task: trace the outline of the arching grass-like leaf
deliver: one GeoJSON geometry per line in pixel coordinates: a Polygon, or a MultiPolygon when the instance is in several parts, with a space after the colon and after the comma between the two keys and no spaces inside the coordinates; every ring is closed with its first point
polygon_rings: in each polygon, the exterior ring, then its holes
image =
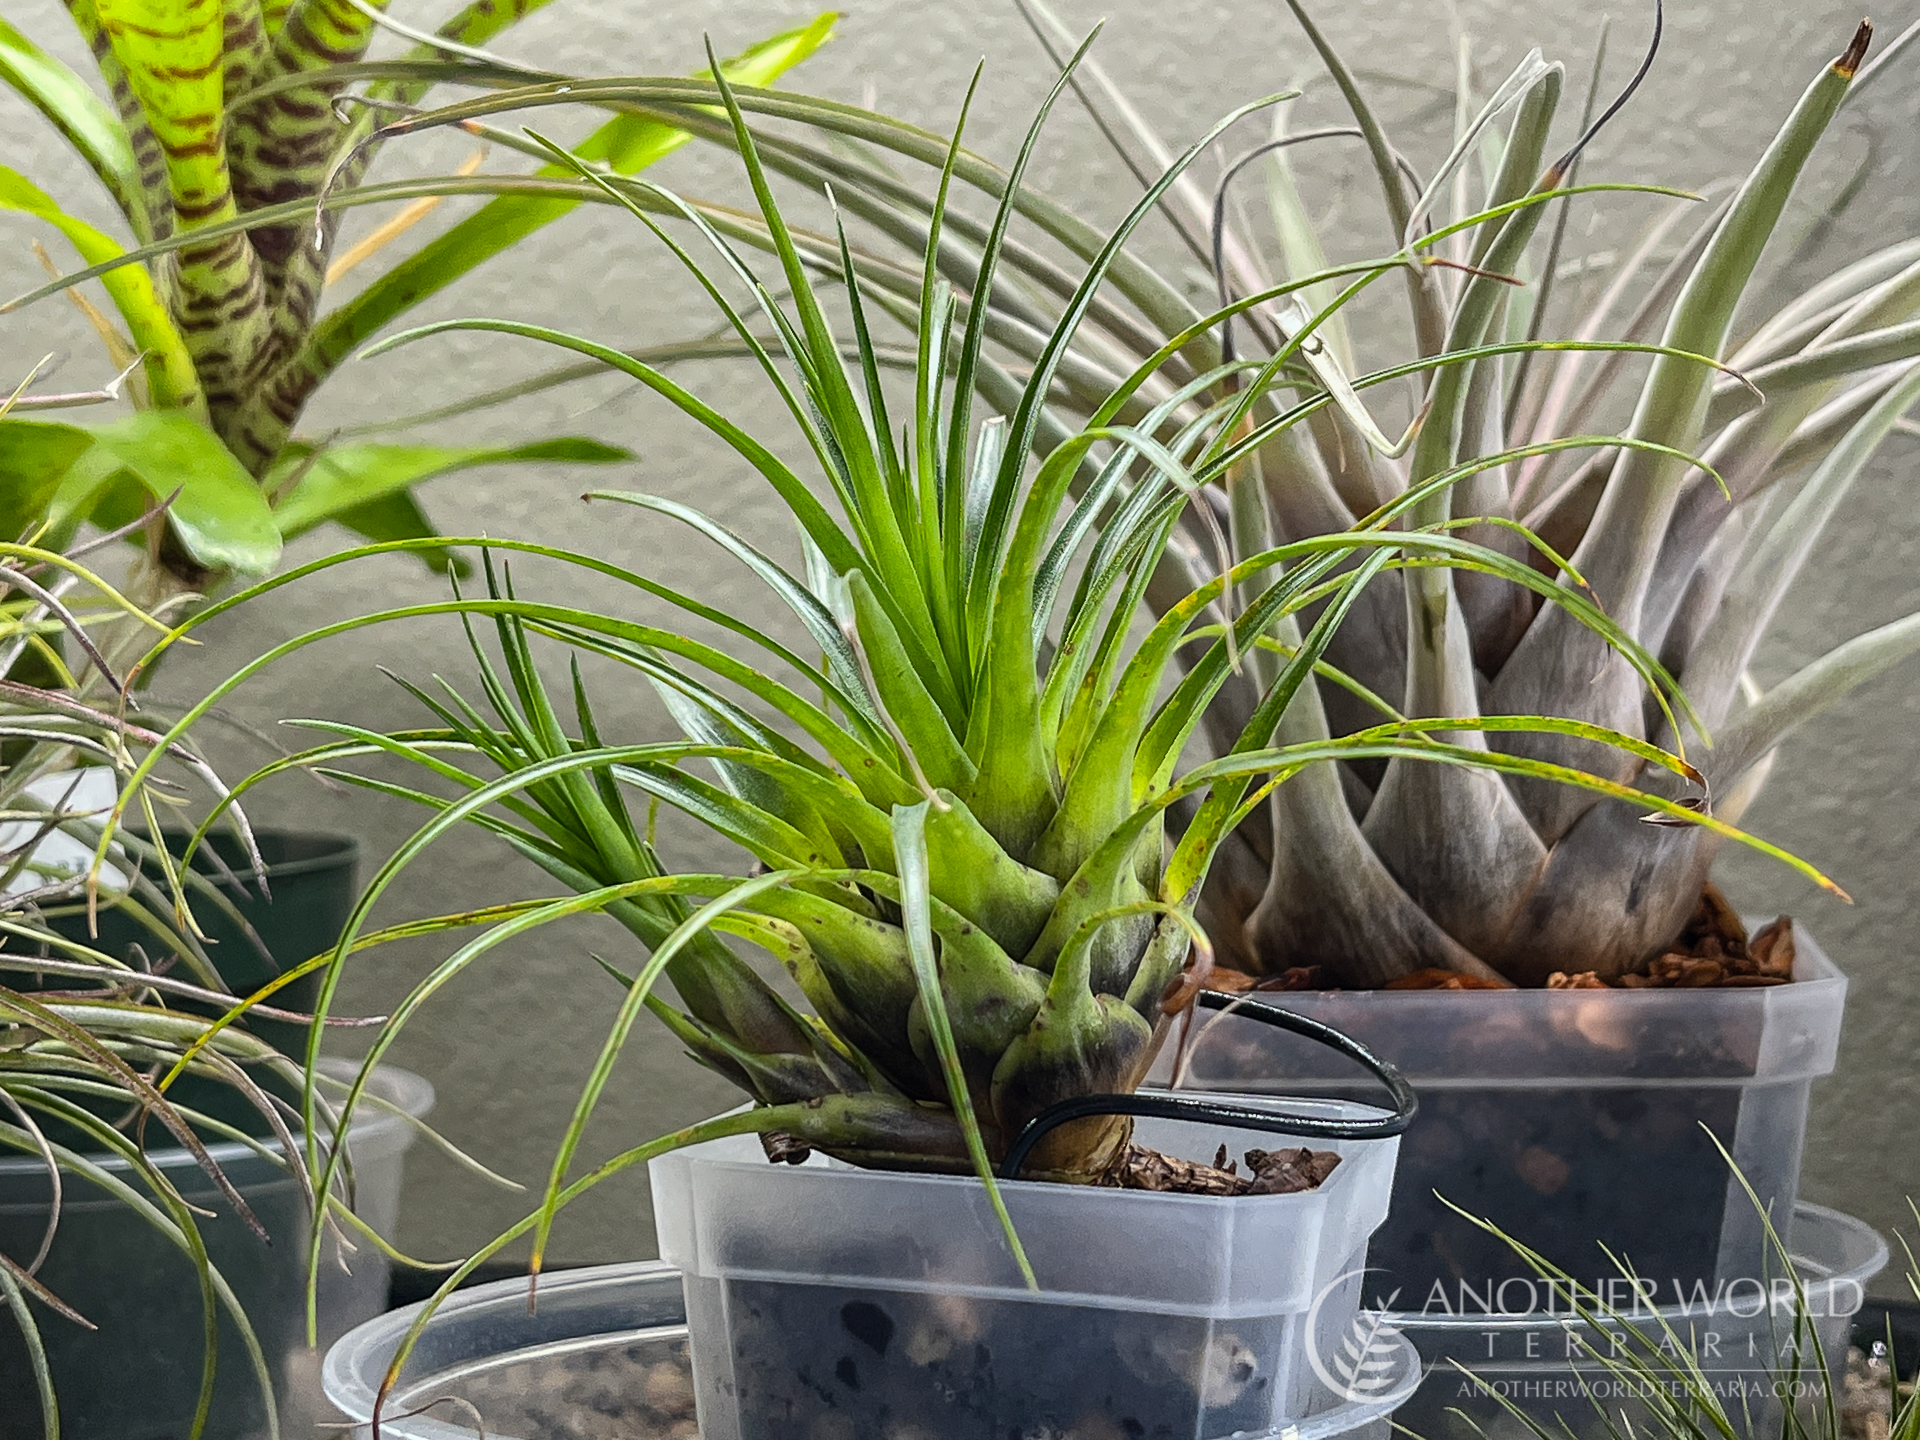
{"type": "Polygon", "coordinates": [[[991,1159],[984,1149],[966,1075],[962,1068],[945,1004],[929,916],[930,895],[925,830],[930,802],[923,801],[911,806],[896,806],[892,816],[892,831],[901,887],[901,906],[915,980],[947,1087],[948,1098],[961,1127],[976,1174],[984,1186],[1016,1262],[1030,1291],[1040,1287],[999,1191],[991,1159]]]}

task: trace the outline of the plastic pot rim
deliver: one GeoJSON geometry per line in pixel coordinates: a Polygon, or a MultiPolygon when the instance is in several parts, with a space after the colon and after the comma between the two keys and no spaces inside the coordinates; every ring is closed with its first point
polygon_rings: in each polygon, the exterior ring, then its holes
{"type": "MultiPolygon", "coordinates": [[[[267,864],[264,868],[269,884],[276,880],[293,878],[312,873],[334,870],[357,863],[362,848],[357,836],[340,832],[267,826],[257,828],[253,831],[256,840],[292,839],[326,847],[321,853],[267,864]]],[[[251,879],[250,871],[245,866],[229,866],[243,882],[251,879]]],[[[167,831],[167,839],[186,838],[190,831],[167,831]]],[[[217,837],[211,835],[206,839],[209,844],[217,837]]]]}
{"type": "MultiPolygon", "coordinates": [[[[1278,1194],[1223,1196],[1075,1184],[1049,1180],[995,1178],[1002,1193],[1078,1195],[1094,1204],[1179,1205],[1201,1209],[1253,1207],[1256,1202],[1292,1202],[1297,1205],[1338,1198],[1353,1181],[1356,1166],[1343,1164],[1314,1189],[1278,1194]]],[[[812,1159],[790,1168],[808,1176],[834,1175],[837,1183],[871,1183],[894,1187],[968,1188],[979,1192],[982,1183],[976,1175],[868,1168],[841,1161],[816,1150],[812,1159]]],[[[1334,1117],[1368,1119],[1392,1113],[1371,1102],[1321,1096],[1269,1095],[1198,1090],[1180,1092],[1210,1099],[1228,1095],[1261,1107],[1321,1110],[1334,1117]]],[[[770,1168],[762,1158],[724,1158],[708,1148],[735,1144],[752,1136],[731,1136],[669,1152],[656,1161],[682,1160],[763,1176],[770,1168]]],[[[1399,1136],[1317,1143],[1374,1147],[1398,1143],[1399,1136]]],[[[1308,1135],[1293,1142],[1311,1147],[1315,1140],[1308,1135]]],[[[1285,1144],[1290,1136],[1272,1135],[1276,1144],[1285,1144]]],[[[748,1105],[722,1114],[744,1113],[748,1105]]],[[[1249,1138],[1263,1133],[1247,1129],[1249,1138]]]]}

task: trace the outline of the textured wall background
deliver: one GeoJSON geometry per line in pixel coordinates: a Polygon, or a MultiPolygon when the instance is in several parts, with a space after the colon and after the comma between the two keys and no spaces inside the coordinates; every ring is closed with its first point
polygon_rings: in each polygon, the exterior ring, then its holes
{"type": "MultiPolygon", "coordinates": [[[[1794,738],[1751,825],[1834,873],[1858,900],[1848,909],[1780,871],[1736,856],[1722,874],[1746,908],[1791,911],[1815,928],[1854,982],[1840,1072],[1817,1089],[1804,1192],[1893,1227],[1920,1186],[1916,1121],[1920,991],[1912,938],[1920,908],[1912,777],[1920,761],[1920,672],[1908,665],[1794,738]]],[[[735,579],[679,535],[574,498],[590,482],[689,497],[771,547],[789,547],[791,534],[760,481],[666,406],[602,379],[441,430],[460,441],[581,432],[633,447],[639,460],[620,472],[490,471],[428,491],[429,508],[449,531],[532,537],[601,554],[708,597],[735,579]]],[[[587,928],[499,951],[433,1002],[392,1056],[437,1083],[443,1132],[509,1176],[538,1183],[615,1000],[587,951],[621,955],[619,933],[587,928]]],[[[1842,46],[1860,14],[1850,1],[1683,0],[1670,7],[1667,45],[1644,93],[1595,149],[1589,173],[1697,186],[1745,168],[1813,71],[1842,46]]],[[[988,60],[971,143],[1007,157],[1051,74],[1009,0],[871,0],[844,18],[838,39],[788,83],[945,129],[976,59],[988,60]]],[[[596,209],[575,214],[428,305],[421,318],[477,313],[538,319],[623,345],[684,338],[714,322],[670,259],[628,218],[596,209]]],[[[1229,105],[1319,74],[1281,5],[1261,0],[1151,5],[1121,0],[1096,51],[1170,138],[1183,143],[1229,105]]],[[[1920,525],[1912,498],[1913,442],[1897,437],[1840,518],[1761,659],[1765,679],[1780,677],[1833,641],[1920,605],[1920,525]]],[[[1920,227],[1917,54],[1849,110],[1816,159],[1811,198],[1787,227],[1802,250],[1772,293],[1920,227]],[[1865,187],[1836,221],[1816,226],[1818,208],[1866,165],[1865,187]]],[[[682,73],[697,66],[703,31],[725,52],[811,15],[802,0],[557,0],[502,47],[537,64],[592,73],[682,73]]],[[[240,693],[214,743],[231,773],[265,754],[242,730],[296,715],[350,716],[376,726],[415,723],[412,705],[376,668],[463,678],[468,668],[456,636],[424,628],[313,649],[240,693]]],[[[1321,17],[1420,163],[1438,158],[1450,117],[1454,51],[1447,9],[1409,0],[1347,0],[1321,17]]],[[[307,415],[308,433],[415,410],[552,363],[520,343],[464,336],[344,370],[307,415]]],[[[284,589],[226,622],[165,683],[174,694],[212,682],[266,645],[361,608],[440,596],[439,581],[394,561],[284,589]]],[[[734,1103],[728,1088],[686,1063],[656,1031],[631,1046],[590,1140],[599,1155],[734,1103]]],[[[1482,94],[1533,43],[1568,62],[1571,94],[1583,85],[1601,15],[1571,0],[1461,0],[1482,94]]],[[[416,1150],[399,1243],[424,1256],[463,1252],[523,1212],[525,1203],[416,1150]]],[[[410,872],[380,913],[393,919],[551,890],[548,881],[497,849],[459,837],[410,872]]],[[[1069,102],[1043,141],[1034,179],[1093,218],[1114,220],[1138,191],[1069,102]]],[[[646,1185],[636,1172],[602,1188],[563,1217],[555,1253],[579,1261],[650,1254],[646,1185]]],[[[374,865],[419,821],[411,811],[296,783],[261,800],[256,816],[361,833],[374,865]]],[[[50,348],[70,355],[62,380],[77,384],[104,364],[81,317],[57,300],[0,320],[0,372],[12,377],[50,348]]],[[[20,106],[0,103],[7,162],[104,220],[104,202],[58,140],[20,106]]],[[[1381,238],[1362,172],[1329,155],[1306,168],[1310,199],[1327,214],[1337,254],[1370,254],[1381,238]]],[[[442,951],[425,946],[376,954],[357,968],[346,1001],[365,1012],[384,1010],[442,951]]],[[[657,705],[623,675],[593,675],[610,739],[662,734],[657,705]]],[[[690,366],[680,378],[777,436],[775,409],[741,369],[690,366]]],[[[1603,263],[1647,213],[1627,203],[1580,211],[1568,253],[1603,263]]],[[[7,18],[79,63],[80,52],[58,0],[7,0],[7,18]]],[[[430,136],[384,154],[378,176],[445,172],[471,142],[430,136]]],[[[690,194],[738,193],[726,161],[690,148],[657,174],[690,194]]],[[[39,228],[0,215],[0,291],[19,294],[39,273],[27,245],[39,228]]],[[[1608,84],[1624,79],[1648,20],[1633,4],[1614,29],[1608,84]]],[[[1316,83],[1304,114],[1334,116],[1334,100],[1316,83]]],[[[667,843],[695,863],[699,847],[667,821],[667,843]]],[[[1076,25],[1098,17],[1093,0],[1061,0],[1076,25]]],[[[728,593],[760,621],[761,595],[743,584],[728,593]]],[[[1878,16],[1884,41],[1913,17],[1903,12],[1878,16]]],[[[337,535],[301,543],[293,559],[321,554],[337,535]]],[[[396,6],[418,24],[440,7],[396,6]]],[[[363,210],[349,222],[349,238],[375,223],[363,210]]],[[[570,134],[557,111],[539,123],[570,134]]]]}

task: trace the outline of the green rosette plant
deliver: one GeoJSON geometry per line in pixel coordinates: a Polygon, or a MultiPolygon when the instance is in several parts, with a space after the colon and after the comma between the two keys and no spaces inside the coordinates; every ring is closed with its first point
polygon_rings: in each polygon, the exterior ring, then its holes
{"type": "MultiPolygon", "coordinates": [[[[370,336],[425,299],[576,207],[582,187],[562,165],[533,174],[479,172],[368,184],[363,176],[380,148],[377,121],[416,108],[437,83],[539,75],[481,49],[547,0],[472,3],[427,35],[358,0],[73,0],[67,8],[94,55],[99,89],[17,28],[0,20],[0,78],[76,150],[112,201],[125,233],[106,234],[18,171],[0,166],[0,206],[47,223],[87,266],[7,301],[5,312],[98,277],[113,314],[82,302],[119,374],[109,384],[73,390],[26,389],[0,427],[0,469],[11,494],[42,493],[62,535],[88,520],[111,530],[168,500],[166,516],[146,537],[156,561],[141,582],[148,603],[274,568],[284,542],[331,521],[369,540],[430,536],[434,529],[412,486],[477,466],[517,462],[612,463],[626,452],[584,437],[557,437],[494,447],[299,438],[294,427],[319,386],[370,336]],[[330,307],[328,289],[448,198],[489,197],[478,209],[330,307]],[[31,412],[124,397],[134,412],[89,428],[29,417],[31,412]],[[350,251],[335,253],[340,218],[352,206],[406,206],[350,251]],[[371,68],[364,56],[383,26],[413,43],[401,56],[371,68]]],[[[687,143],[685,130],[632,110],[608,118],[574,152],[621,172],[641,169],[687,143]]],[[[828,39],[835,16],[771,37],[724,64],[741,82],[769,83],[828,39]]],[[[423,550],[422,560],[444,567],[445,551],[423,550]]]]}
{"type": "MultiPolygon", "coordinates": [[[[1279,107],[1272,137],[1227,160],[1212,190],[1184,173],[1161,194],[1159,210],[1231,300],[1230,320],[1208,325],[1180,276],[1125,252],[1112,258],[1100,292],[1079,303],[1071,263],[1093,261],[1106,237],[1065,207],[962,149],[940,226],[900,164],[939,165],[940,137],[830,100],[739,87],[740,108],[803,127],[759,141],[766,170],[832,197],[860,227],[845,252],[872,308],[915,325],[920,281],[890,250],[935,242],[940,276],[988,309],[967,381],[993,409],[1012,415],[1058,324],[1081,304],[1026,439],[1043,457],[1091,422],[1111,394],[1172,335],[1181,340],[1111,416],[1167,440],[1260,372],[1232,368],[1257,355],[1273,372],[1247,401],[1245,427],[1171,529],[1138,593],[1155,614],[1169,615],[1220,566],[1213,536],[1225,532],[1235,557],[1368,523],[1440,474],[1473,465],[1462,484],[1424,492],[1420,521],[1467,537],[1580,591],[1681,686],[1683,706],[1584,615],[1507,576],[1452,564],[1383,572],[1360,590],[1315,675],[1277,722],[1284,739],[1334,738],[1418,715],[1469,747],[1576,764],[1677,798],[1686,792],[1629,750],[1604,755],[1577,725],[1593,723],[1675,752],[1696,749],[1708,789],[1691,800],[1737,823],[1789,731],[1920,646],[1914,616],[1858,634],[1762,695],[1746,693],[1746,664],[1838,504],[1913,397],[1919,258],[1904,240],[1842,269],[1740,335],[1734,320],[1818,140],[1836,112],[1911,41],[1911,29],[1863,70],[1867,32],[1820,73],[1737,193],[1712,201],[1655,186],[1581,181],[1581,150],[1630,97],[1585,102],[1577,141],[1550,149],[1565,70],[1533,51],[1479,104],[1464,85],[1450,150],[1431,176],[1416,173],[1381,125],[1359,83],[1301,5],[1292,7],[1354,123],[1295,132],[1279,107]],[[1402,265],[1329,264],[1287,162],[1293,146],[1358,143],[1379,177],[1402,265]],[[1547,327],[1569,210],[1586,195],[1634,191],[1673,202],[1566,335],[1547,327]],[[1358,367],[1344,311],[1361,292],[1389,273],[1406,274],[1411,358],[1375,370],[1358,367]],[[1241,221],[1235,188],[1265,172],[1276,243],[1265,247],[1241,221]],[[1417,386],[1411,426],[1387,426],[1374,396],[1417,386]],[[1007,204],[1045,243],[1008,235],[967,200],[1007,204]],[[1595,427],[1614,405],[1633,416],[1622,437],[1595,427]],[[1510,717],[1531,713],[1576,722],[1552,734],[1510,717]],[[1689,221],[1694,230],[1664,266],[1653,259],[1689,221]]],[[[1634,809],[1516,775],[1353,756],[1272,792],[1213,855],[1199,914],[1225,963],[1260,975],[1311,963],[1339,984],[1377,986],[1425,969],[1538,985],[1556,970],[1614,980],[1639,968],[1688,922],[1720,842],[1712,827],[1644,826],[1634,809]]],[[[730,141],[710,84],[633,79],[577,80],[517,87],[389,122],[386,135],[481,123],[505,111],[557,105],[638,106],[721,145],[730,141]]],[[[1123,160],[1145,183],[1174,152],[1041,4],[1023,7],[1123,160]]],[[[1283,618],[1212,691],[1202,733],[1216,757],[1230,754],[1302,628],[1283,618]]],[[[772,253],[777,241],[759,218],[695,206],[727,239],[772,253]]],[[[819,273],[842,264],[837,235],[788,226],[787,241],[819,273]]],[[[656,194],[601,172],[602,200],[674,215],[656,194]]],[[[578,360],[534,378],[516,392],[603,372],[578,360]]]]}
{"type": "MultiPolygon", "coordinates": [[[[723,82],[710,92],[725,108],[789,302],[695,209],[658,187],[578,167],[683,262],[754,357],[811,459],[811,476],[653,367],[612,346],[527,323],[455,320],[392,337],[376,349],[477,332],[535,339],[628,375],[722,439],[770,486],[798,525],[804,564],[787,568],[713,517],[668,499],[612,490],[594,496],[687,528],[769,589],[805,637],[799,649],[738,614],[597,558],[530,542],[468,539],[485,554],[486,593],[346,618],[282,644],[233,675],[205,705],[307,645],[388,623],[451,615],[470,628],[481,696],[412,687],[429,723],[389,735],[337,720],[310,721],[330,738],[249,777],[234,793],[294,768],[314,768],[432,812],[372,878],[337,948],[285,977],[325,968],[324,1015],[350,956],[392,934],[482,925],[393,1008],[344,1104],[350,1113],[372,1068],[421,1006],[500,944],[581,913],[613,917],[646,953],[635,963],[604,962],[624,991],[533,1212],[450,1275],[443,1295],[486,1258],[531,1232],[537,1273],[557,1210],[609,1176],[683,1144],[754,1131],[778,1154],[814,1148],[863,1166],[992,1176],[1021,1128],[1059,1100],[1134,1090],[1211,964],[1194,912],[1217,847],[1276,788],[1337,758],[1410,758],[1578,785],[1729,836],[1740,833],[1684,804],[1574,769],[1457,742],[1467,727],[1392,720],[1348,737],[1276,742],[1274,729],[1369,581],[1411,567],[1457,564],[1512,578],[1612,637],[1652,681],[1660,669],[1576,588],[1441,526],[1408,523],[1422,500],[1476,473],[1476,462],[1440,471],[1351,530],[1277,545],[1224,566],[1140,635],[1132,622],[1180,518],[1237,462],[1251,410],[1285,362],[1239,361],[1192,376],[1123,421],[1184,345],[1261,299],[1240,300],[1167,339],[1058,444],[1035,446],[1074,336],[1139,223],[1240,110],[1170,164],[1086,266],[1011,406],[975,424],[977,368],[988,363],[993,285],[1041,121],[1003,176],[973,295],[963,299],[939,276],[945,201],[966,152],[944,141],[914,306],[911,386],[883,376],[861,265],[836,238],[841,309],[831,313],[776,199],[740,95],[723,82]],[[580,1142],[634,1029],[649,1012],[699,1061],[741,1086],[748,1108],[634,1147],[577,1174],[580,1142]],[[397,877],[444,837],[478,828],[528,859],[569,891],[369,933],[366,919],[397,877]],[[1181,758],[1218,692],[1278,629],[1315,606],[1228,754],[1198,765],[1181,758]],[[585,655],[625,668],[652,686],[683,733],[675,740],[610,737],[577,663],[585,655]],[[518,593],[509,565],[554,565],[683,613],[697,630],[518,593]],[[748,857],[737,873],[689,873],[671,866],[635,806],[671,805],[748,857]],[[782,965],[809,1007],[796,1006],[733,947],[742,941],[782,965]],[[573,653],[571,694],[555,694],[537,663],[546,646],[573,653]],[[654,216],[673,214],[719,257],[711,274],[654,216]],[[400,759],[414,779],[349,764],[400,759]],[[763,346],[735,291],[777,339],[763,346]]],[[[1056,1181],[1125,1183],[1138,1158],[1125,1119],[1093,1116],[1050,1130],[1023,1173],[1056,1181]]],[[[1596,727],[1549,718],[1509,720],[1622,744],[1661,768],[1692,774],[1682,758],[1596,727]]],[[[1425,242],[1363,268],[1375,276],[1424,267],[1425,242]]],[[[339,1156],[311,1141],[322,1196],[338,1183],[339,1156]]],[[[348,554],[286,572],[250,595],[357,558],[348,554]]],[[[240,594],[190,620],[180,635],[250,598],[240,594]]]]}

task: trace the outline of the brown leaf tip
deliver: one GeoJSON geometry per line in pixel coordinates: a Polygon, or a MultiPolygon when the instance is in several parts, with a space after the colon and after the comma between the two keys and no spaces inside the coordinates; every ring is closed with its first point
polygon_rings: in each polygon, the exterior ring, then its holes
{"type": "Polygon", "coordinates": [[[1842,78],[1851,79],[1858,70],[1870,44],[1873,31],[1870,19],[1863,18],[1858,27],[1848,47],[1834,63],[1834,69],[1842,78]]]}

